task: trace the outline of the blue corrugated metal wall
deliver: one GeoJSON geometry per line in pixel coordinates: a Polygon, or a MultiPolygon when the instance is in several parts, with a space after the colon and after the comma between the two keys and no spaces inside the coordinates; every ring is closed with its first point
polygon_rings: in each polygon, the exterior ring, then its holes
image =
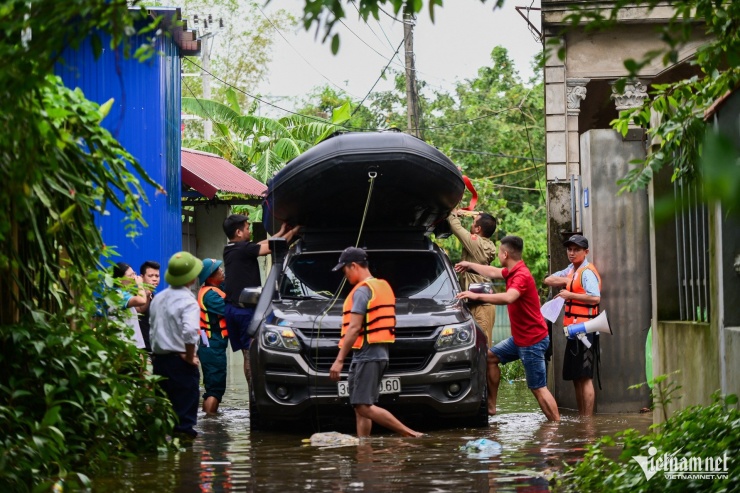
{"type": "MultiPolygon", "coordinates": [[[[149,204],[142,203],[144,218],[148,226],[137,225],[138,237],[127,238],[122,213],[116,209],[110,210],[110,215],[97,217],[96,224],[101,230],[106,245],[115,246],[121,256],[118,260],[128,262],[136,271],[144,260],[155,260],[163,264],[163,272],[170,255],[182,249],[180,152],[181,148],[180,113],[181,108],[180,61],[178,48],[170,37],[159,36],[156,48],[160,54],[143,63],[125,58],[120,50],[114,51],[109,48],[109,39],[103,38],[104,51],[96,61],[88,42],[76,51],[66,50],[63,55],[64,62],[55,69],[69,88],[80,87],[88,99],[102,104],[112,97],[115,102],[109,114],[102,123],[142,165],[149,175],[167,191],[166,195],[156,192],[152,186],[144,185],[149,204]]],[[[131,38],[132,52],[146,40],[142,38],[131,38]]]]}

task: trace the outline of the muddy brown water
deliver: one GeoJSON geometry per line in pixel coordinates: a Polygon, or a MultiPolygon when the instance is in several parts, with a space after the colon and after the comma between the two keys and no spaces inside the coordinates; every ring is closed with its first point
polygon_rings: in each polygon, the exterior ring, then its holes
{"type": "Polygon", "coordinates": [[[573,463],[583,456],[585,446],[602,436],[631,428],[646,431],[651,422],[651,414],[597,415],[589,421],[563,409],[560,424],[547,423],[525,382],[502,382],[499,393],[498,414],[490,418],[488,429],[434,429],[420,439],[402,438],[387,433],[377,434],[358,446],[324,449],[308,446],[301,441],[310,433],[250,432],[246,384],[241,369],[241,361],[238,357],[231,360],[227,392],[218,415],[211,417],[199,415],[198,428],[201,433],[192,445],[176,453],[142,455],[94,479],[92,491],[109,492],[129,491],[144,492],[311,492],[458,492],[517,491],[530,493],[549,490],[548,478],[566,463],[573,463]],[[498,455],[475,455],[460,449],[467,441],[485,438],[501,443],[502,449],[498,455]]]}

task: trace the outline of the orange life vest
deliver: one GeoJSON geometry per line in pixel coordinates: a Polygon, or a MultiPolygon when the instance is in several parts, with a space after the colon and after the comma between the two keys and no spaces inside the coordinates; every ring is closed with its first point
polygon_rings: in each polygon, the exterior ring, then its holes
{"type": "MultiPolygon", "coordinates": [[[[565,303],[565,310],[563,324],[566,327],[573,324],[587,321],[596,317],[599,312],[599,304],[589,304],[574,300],[567,300],[565,303]]],[[[588,294],[583,286],[582,281],[583,274],[585,270],[589,270],[594,273],[598,281],[599,289],[601,292],[601,279],[599,274],[593,265],[589,263],[588,265],[579,267],[574,273],[570,281],[566,287],[568,291],[578,294],[588,294]]]]}
{"type": "Polygon", "coordinates": [[[204,303],[204,299],[207,292],[212,290],[216,292],[220,297],[225,298],[225,293],[216,287],[205,285],[199,289],[198,302],[200,309],[199,335],[201,331],[205,331],[207,337],[210,338],[212,333],[211,330],[217,327],[221,329],[221,334],[223,338],[227,337],[228,333],[226,326],[226,322],[223,316],[215,314],[216,320],[211,321],[207,310],[204,303]]]}
{"type": "Polygon", "coordinates": [[[363,327],[353,345],[353,349],[360,349],[366,340],[369,344],[378,343],[393,343],[395,339],[395,296],[389,284],[384,280],[369,278],[357,284],[349,294],[343,306],[341,337],[338,347],[342,347],[342,341],[349,327],[354,294],[360,287],[365,286],[369,287],[371,291],[371,297],[368,304],[363,327]]]}

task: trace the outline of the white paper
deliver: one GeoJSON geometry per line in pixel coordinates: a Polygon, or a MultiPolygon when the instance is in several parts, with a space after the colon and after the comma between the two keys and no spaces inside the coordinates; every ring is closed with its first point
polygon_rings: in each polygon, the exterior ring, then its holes
{"type": "Polygon", "coordinates": [[[206,347],[210,347],[209,341],[205,330],[200,330],[200,333],[202,344],[200,344],[206,347]]]}
{"type": "Polygon", "coordinates": [[[544,318],[548,320],[554,324],[558,318],[563,307],[566,299],[560,297],[556,297],[541,306],[541,312],[544,318]]]}

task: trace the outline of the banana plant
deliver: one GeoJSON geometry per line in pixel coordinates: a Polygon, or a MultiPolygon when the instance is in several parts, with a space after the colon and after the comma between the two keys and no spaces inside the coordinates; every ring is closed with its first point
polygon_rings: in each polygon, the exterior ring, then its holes
{"type": "Polygon", "coordinates": [[[184,146],[217,154],[262,182],[266,182],[289,161],[334,133],[342,129],[341,123],[346,120],[346,108],[338,108],[332,121],[294,114],[277,119],[249,114],[243,114],[238,104],[235,93],[230,89],[227,93],[227,104],[211,100],[186,97],[182,99],[182,111],[212,121],[214,130],[212,139],[190,139],[184,142],[184,146]]]}

